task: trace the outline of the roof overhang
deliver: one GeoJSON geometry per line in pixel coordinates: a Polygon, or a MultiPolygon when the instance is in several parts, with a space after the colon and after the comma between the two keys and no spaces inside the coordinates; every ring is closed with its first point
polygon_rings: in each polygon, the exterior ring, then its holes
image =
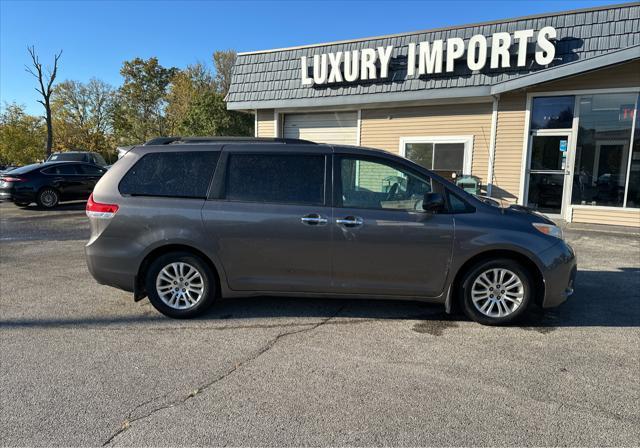
{"type": "Polygon", "coordinates": [[[496,84],[491,87],[491,94],[494,95],[520,89],[526,88],[535,85],[572,76],[618,64],[631,61],[640,58],[640,45],[630,47],[594,57],[581,61],[577,61],[546,69],[511,80],[496,84]]]}

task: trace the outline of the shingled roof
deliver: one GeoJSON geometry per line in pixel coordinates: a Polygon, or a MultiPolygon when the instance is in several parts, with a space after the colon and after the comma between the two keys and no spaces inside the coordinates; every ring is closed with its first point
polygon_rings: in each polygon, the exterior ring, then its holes
{"type": "MultiPolygon", "coordinates": [[[[312,107],[419,100],[433,98],[482,96],[514,89],[540,82],[634,59],[640,58],[640,2],[518,18],[500,21],[370,38],[271,50],[243,53],[238,55],[227,100],[227,108],[239,110],[293,107],[312,107]],[[463,64],[457,64],[454,72],[415,78],[406,76],[406,64],[393,63],[406,57],[409,43],[460,37],[467,41],[472,35],[481,34],[488,37],[497,32],[512,32],[523,29],[539,30],[546,26],[553,26],[557,32],[555,61],[548,67],[535,66],[489,69],[472,72],[463,64]],[[300,79],[301,57],[340,51],[346,51],[393,45],[392,60],[389,77],[384,80],[316,86],[303,86],[300,79]]],[[[535,44],[531,43],[528,52],[535,52],[535,44]]]]}

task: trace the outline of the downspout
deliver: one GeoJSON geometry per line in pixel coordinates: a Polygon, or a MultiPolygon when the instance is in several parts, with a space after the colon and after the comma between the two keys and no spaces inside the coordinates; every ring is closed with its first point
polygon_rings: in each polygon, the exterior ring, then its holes
{"type": "Polygon", "coordinates": [[[499,95],[497,94],[493,96],[492,114],[489,150],[488,170],[487,179],[487,196],[491,198],[494,178],[494,171],[495,155],[496,145],[497,129],[498,115],[499,95]]]}

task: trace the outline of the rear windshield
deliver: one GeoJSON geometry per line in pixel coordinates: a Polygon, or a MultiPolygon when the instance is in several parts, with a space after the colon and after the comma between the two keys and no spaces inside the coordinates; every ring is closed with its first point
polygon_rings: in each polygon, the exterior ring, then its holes
{"type": "Polygon", "coordinates": [[[41,164],[29,164],[31,165],[26,165],[22,167],[16,168],[12,170],[6,172],[3,174],[22,174],[27,173],[41,166],[41,164]]]}
{"type": "Polygon", "coordinates": [[[46,160],[50,162],[55,161],[86,161],[86,155],[82,153],[61,153],[57,154],[53,154],[46,160]]]}
{"type": "Polygon", "coordinates": [[[189,198],[206,198],[208,187],[219,156],[219,152],[212,152],[199,151],[195,152],[171,152],[151,153],[144,156],[128,171],[119,184],[120,194],[142,196],[176,197],[189,198]]]}

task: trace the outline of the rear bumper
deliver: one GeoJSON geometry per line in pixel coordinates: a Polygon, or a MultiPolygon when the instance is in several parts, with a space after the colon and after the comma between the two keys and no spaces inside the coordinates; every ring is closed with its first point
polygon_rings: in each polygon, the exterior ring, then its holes
{"type": "Polygon", "coordinates": [[[542,303],[542,308],[551,308],[559,305],[567,300],[574,292],[576,276],[577,276],[577,260],[573,248],[563,241],[562,241],[541,253],[540,258],[544,265],[543,274],[543,278],[545,286],[545,291],[542,303]]]}
{"type": "Polygon", "coordinates": [[[88,270],[95,280],[100,284],[111,286],[130,292],[134,292],[136,271],[134,266],[130,266],[130,259],[122,256],[100,243],[100,239],[88,243],[85,247],[85,254],[88,270]]]}
{"type": "Polygon", "coordinates": [[[2,189],[0,192],[0,201],[5,202],[10,202],[29,203],[35,201],[35,195],[29,190],[9,189],[2,189]]]}

